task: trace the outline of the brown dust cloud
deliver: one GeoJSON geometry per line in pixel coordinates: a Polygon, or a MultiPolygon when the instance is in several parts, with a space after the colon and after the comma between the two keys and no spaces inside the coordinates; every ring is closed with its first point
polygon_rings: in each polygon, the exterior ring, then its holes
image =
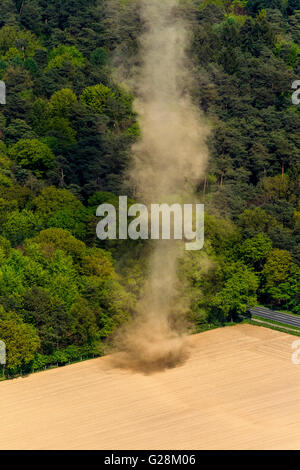
{"type": "MultiPolygon", "coordinates": [[[[204,118],[193,104],[188,90],[192,82],[187,51],[190,40],[189,27],[180,14],[179,0],[139,0],[140,12],[145,28],[139,40],[141,61],[132,78],[136,92],[135,109],[139,117],[141,137],[133,147],[133,162],[128,176],[131,186],[135,188],[136,199],[148,204],[161,203],[172,203],[182,201],[189,203],[196,202],[195,185],[204,174],[208,156],[206,140],[209,131],[204,118]]],[[[163,240],[154,242],[148,278],[134,320],[120,330],[115,340],[119,353],[114,356],[117,365],[147,373],[177,366],[186,360],[189,351],[185,339],[186,329],[184,318],[188,306],[180,292],[177,276],[177,266],[178,258],[183,255],[184,243],[180,241],[163,240]]]]}

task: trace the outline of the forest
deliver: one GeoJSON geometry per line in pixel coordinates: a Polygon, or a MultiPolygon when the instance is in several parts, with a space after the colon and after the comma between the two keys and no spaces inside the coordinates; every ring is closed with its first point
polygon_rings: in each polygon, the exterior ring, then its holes
{"type": "MultiPolygon", "coordinates": [[[[100,241],[96,235],[96,209],[102,202],[118,205],[118,196],[124,194],[132,146],[141,135],[134,107],[134,86],[130,89],[117,80],[120,66],[126,76],[139,60],[138,37],[143,28],[138,0],[2,0],[0,6],[0,78],[7,87],[7,103],[0,106],[0,337],[7,345],[6,375],[31,372],[53,364],[61,364],[103,354],[115,331],[132,317],[147,273],[147,258],[152,245],[143,241],[100,241]]],[[[197,183],[197,197],[205,206],[205,247],[200,252],[187,252],[177,269],[189,303],[189,322],[192,331],[200,331],[238,319],[249,306],[260,305],[300,315],[300,106],[292,103],[292,83],[300,78],[300,0],[181,0],[180,13],[190,22],[192,38],[189,53],[193,69],[192,101],[203,111],[212,131],[208,139],[210,158],[205,177],[197,183]]],[[[133,187],[128,195],[135,202],[133,187]]]]}

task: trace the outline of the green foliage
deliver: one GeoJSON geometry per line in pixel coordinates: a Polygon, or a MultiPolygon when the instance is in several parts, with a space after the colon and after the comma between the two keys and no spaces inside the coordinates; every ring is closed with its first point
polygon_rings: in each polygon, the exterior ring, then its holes
{"type": "Polygon", "coordinates": [[[241,237],[239,231],[235,225],[228,219],[221,218],[206,214],[205,217],[205,236],[210,242],[216,253],[223,255],[232,248],[234,244],[238,243],[241,237]]]}
{"type": "Polygon", "coordinates": [[[300,47],[296,44],[294,42],[290,43],[289,42],[285,40],[281,40],[279,43],[275,44],[275,54],[283,59],[289,66],[294,67],[296,66],[298,62],[298,58],[300,50],[300,47]]]}
{"type": "Polygon", "coordinates": [[[14,247],[20,244],[27,238],[34,236],[40,230],[41,226],[41,221],[37,214],[35,214],[29,210],[25,209],[21,211],[14,211],[10,212],[5,223],[3,225],[1,230],[4,237],[6,237],[14,247]]]}
{"type": "Polygon", "coordinates": [[[21,58],[29,57],[33,57],[35,55],[36,51],[42,49],[42,46],[40,42],[31,31],[25,30],[19,30],[15,27],[6,25],[0,29],[0,54],[6,59],[12,58],[18,56],[21,58]]]}
{"type": "Polygon", "coordinates": [[[300,313],[299,306],[300,284],[300,268],[293,263],[291,254],[285,250],[274,249],[268,257],[262,272],[263,286],[262,291],[267,301],[268,302],[274,305],[282,305],[287,308],[291,307],[294,308],[295,312],[300,313]]]}
{"type": "Polygon", "coordinates": [[[6,127],[5,132],[5,141],[9,146],[14,144],[19,140],[23,138],[24,139],[35,139],[36,135],[30,126],[24,120],[20,119],[15,119],[10,122],[10,124],[6,127]]]}
{"type": "Polygon", "coordinates": [[[7,367],[10,372],[14,373],[21,369],[22,366],[25,366],[33,360],[36,352],[40,345],[40,340],[34,327],[31,325],[24,323],[20,317],[14,312],[5,312],[2,306],[0,313],[0,337],[6,343],[7,359],[7,367]]]}
{"type": "Polygon", "coordinates": [[[12,159],[18,164],[22,167],[28,169],[32,170],[36,176],[41,176],[53,165],[54,157],[53,153],[48,146],[37,139],[21,139],[9,149],[9,154],[12,159]]]}
{"type": "Polygon", "coordinates": [[[91,60],[92,64],[96,65],[98,67],[102,67],[107,64],[108,60],[108,55],[104,48],[100,47],[99,47],[92,52],[90,60],[91,60]]]}
{"type": "Polygon", "coordinates": [[[63,213],[67,218],[72,217],[74,218],[74,224],[78,220],[80,213],[84,213],[85,208],[81,202],[69,191],[65,189],[58,188],[51,186],[43,189],[37,197],[33,199],[32,206],[35,210],[40,218],[44,220],[46,224],[52,218],[58,215],[63,213]]]}
{"type": "Polygon", "coordinates": [[[58,228],[51,228],[42,231],[32,240],[40,244],[45,254],[50,254],[54,252],[54,250],[59,249],[72,256],[76,260],[80,259],[84,255],[85,249],[84,243],[78,240],[74,237],[66,230],[58,228]]]}
{"type": "Polygon", "coordinates": [[[47,354],[52,354],[58,347],[62,347],[68,343],[69,332],[72,324],[71,315],[66,313],[64,302],[57,296],[53,296],[47,289],[36,286],[24,294],[21,313],[26,322],[34,325],[38,333],[41,343],[40,352],[47,354]]]}
{"type": "Polygon", "coordinates": [[[66,88],[58,91],[51,96],[50,103],[50,107],[53,114],[62,117],[69,117],[74,107],[77,102],[77,98],[72,90],[66,88]]]}
{"type": "Polygon", "coordinates": [[[239,248],[239,254],[242,260],[243,259],[245,263],[249,264],[257,269],[261,269],[268,256],[272,250],[272,241],[265,234],[260,233],[251,238],[246,239],[239,248]]]}
{"type": "Polygon", "coordinates": [[[70,63],[74,66],[79,67],[83,67],[85,63],[85,59],[82,53],[74,46],[61,45],[52,50],[49,56],[49,62],[47,68],[50,69],[57,68],[61,68],[65,62],[70,63]]]}
{"type": "Polygon", "coordinates": [[[270,254],[264,267],[263,271],[263,275],[265,278],[265,285],[266,289],[272,288],[278,284],[286,279],[288,275],[290,266],[292,262],[292,257],[287,251],[275,249],[270,254]]]}
{"type": "MultiPolygon", "coordinates": [[[[9,344],[9,373],[42,368],[50,364],[62,364],[103,352],[103,345],[118,326],[131,317],[137,300],[141,294],[147,272],[150,244],[125,241],[100,242],[95,235],[97,206],[104,202],[118,206],[117,194],[123,194],[125,178],[131,158],[131,147],[140,137],[140,130],[133,108],[133,95],[114,82],[110,57],[117,57],[128,77],[132,66],[139,63],[139,38],[144,26],[137,1],[112,2],[110,15],[101,0],[52,1],[36,0],[21,2],[2,0],[0,7],[0,77],[8,86],[7,103],[0,112],[0,304],[0,338],[3,330],[9,344]]],[[[192,42],[190,48],[194,79],[190,85],[194,104],[203,110],[213,130],[208,140],[210,157],[205,179],[198,181],[198,197],[205,202],[205,248],[199,253],[186,253],[178,267],[185,303],[190,305],[189,320],[201,330],[237,318],[249,304],[259,303],[300,313],[300,239],[299,108],[291,105],[290,84],[299,77],[300,0],[204,0],[180,1],[180,14],[190,22],[192,42]]]]}
{"type": "Polygon", "coordinates": [[[224,286],[215,296],[211,303],[212,309],[215,309],[217,315],[222,322],[232,319],[237,319],[238,315],[246,313],[247,306],[255,306],[257,302],[257,293],[259,282],[257,276],[248,268],[242,264],[231,265],[226,268],[224,286]]]}
{"type": "Polygon", "coordinates": [[[262,179],[262,184],[263,190],[266,200],[274,202],[284,199],[289,200],[294,194],[294,190],[296,189],[292,183],[291,179],[287,173],[283,175],[277,175],[273,177],[267,177],[262,179]]]}
{"type": "Polygon", "coordinates": [[[26,58],[24,62],[24,67],[29,71],[32,78],[38,78],[40,74],[40,70],[38,65],[36,61],[34,59],[30,58],[26,58]]]}
{"type": "MultiPolygon", "coordinates": [[[[86,247],[84,243],[77,240],[66,231],[59,229],[50,229],[40,232],[38,236],[24,242],[23,251],[11,250],[9,242],[3,237],[0,241],[2,257],[0,257],[0,303],[8,309],[14,309],[16,318],[23,324],[30,326],[39,340],[36,350],[40,361],[42,355],[47,364],[53,360],[53,355],[58,358],[56,362],[63,362],[63,352],[70,346],[85,347],[87,352],[99,353],[99,341],[112,333],[116,327],[128,318],[132,301],[121,285],[115,272],[110,254],[100,249],[86,247]]],[[[8,332],[14,335],[13,324],[8,324],[4,338],[8,337],[8,332]]],[[[34,358],[30,356],[30,361],[34,358]]]]}
{"type": "Polygon", "coordinates": [[[86,299],[81,298],[71,306],[70,314],[74,319],[72,326],[72,335],[74,339],[75,344],[81,345],[92,344],[99,339],[99,331],[97,327],[97,316],[96,311],[90,308],[89,303],[86,299]]]}
{"type": "Polygon", "coordinates": [[[39,98],[33,103],[30,116],[30,121],[33,128],[38,135],[45,135],[47,131],[49,126],[48,122],[51,116],[50,107],[48,103],[45,99],[39,98]]]}
{"type": "Polygon", "coordinates": [[[275,218],[270,215],[265,211],[257,206],[257,208],[245,210],[239,217],[238,222],[239,225],[243,231],[247,236],[253,236],[259,233],[269,233],[275,227],[279,225],[275,218]]]}
{"type": "Polygon", "coordinates": [[[83,91],[80,97],[81,102],[86,105],[90,107],[98,113],[106,112],[107,108],[111,102],[116,100],[116,95],[111,89],[106,86],[102,84],[99,84],[94,86],[88,87],[83,91]]]}
{"type": "Polygon", "coordinates": [[[48,144],[55,153],[59,153],[65,151],[76,143],[76,131],[73,129],[71,127],[68,119],[61,117],[54,117],[50,118],[48,122],[47,137],[40,140],[47,144],[48,144]]]}

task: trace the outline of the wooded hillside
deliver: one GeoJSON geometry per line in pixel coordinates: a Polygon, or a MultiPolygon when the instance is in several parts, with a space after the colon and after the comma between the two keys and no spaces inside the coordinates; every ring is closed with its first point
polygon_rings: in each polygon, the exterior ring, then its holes
{"type": "MultiPolygon", "coordinates": [[[[124,175],[131,158],[131,146],[139,137],[140,131],[133,107],[134,85],[131,92],[118,81],[116,72],[121,65],[126,75],[138,60],[138,38],[143,26],[139,13],[138,1],[98,0],[2,0],[0,7],[0,77],[7,85],[7,104],[0,107],[0,338],[6,342],[8,354],[7,374],[34,370],[53,363],[63,364],[84,356],[101,354],[105,343],[116,329],[133,314],[147,270],[148,244],[124,241],[102,242],[96,238],[96,207],[103,202],[117,203],[117,197],[124,192],[124,175]]],[[[180,276],[190,300],[190,321],[200,331],[213,324],[223,324],[257,303],[300,314],[300,107],[291,103],[292,82],[300,78],[300,0],[187,0],[182,2],[179,11],[190,22],[192,33],[190,54],[194,77],[192,93],[195,103],[203,110],[212,130],[209,140],[210,161],[206,176],[198,184],[198,199],[206,204],[206,241],[204,251],[187,254],[180,264],[180,276]]]]}

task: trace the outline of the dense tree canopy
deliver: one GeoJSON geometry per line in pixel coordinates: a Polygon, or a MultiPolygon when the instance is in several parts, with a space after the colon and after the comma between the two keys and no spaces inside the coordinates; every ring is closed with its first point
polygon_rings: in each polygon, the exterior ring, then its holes
{"type": "MultiPolygon", "coordinates": [[[[140,62],[138,37],[143,28],[138,2],[113,0],[2,0],[0,6],[0,78],[7,84],[7,103],[0,110],[0,336],[7,344],[9,373],[39,368],[51,363],[65,363],[87,354],[101,354],[104,345],[118,326],[130,318],[141,291],[147,270],[148,244],[125,241],[100,242],[96,237],[96,208],[102,201],[117,205],[117,196],[124,192],[125,176],[131,157],[131,146],[139,138],[140,132],[133,106],[134,82],[131,93],[116,81],[116,68],[121,65],[123,75],[130,77],[130,69],[140,62]]],[[[190,54],[194,78],[191,91],[194,103],[204,111],[212,129],[209,139],[210,163],[205,176],[198,184],[198,199],[206,205],[206,243],[201,253],[187,253],[180,265],[180,276],[190,303],[190,317],[193,323],[204,330],[208,324],[223,324],[245,312],[247,305],[261,304],[300,313],[300,108],[291,103],[291,83],[300,77],[300,0],[192,0],[180,2],[179,14],[190,20],[191,39],[190,54]]]]}

